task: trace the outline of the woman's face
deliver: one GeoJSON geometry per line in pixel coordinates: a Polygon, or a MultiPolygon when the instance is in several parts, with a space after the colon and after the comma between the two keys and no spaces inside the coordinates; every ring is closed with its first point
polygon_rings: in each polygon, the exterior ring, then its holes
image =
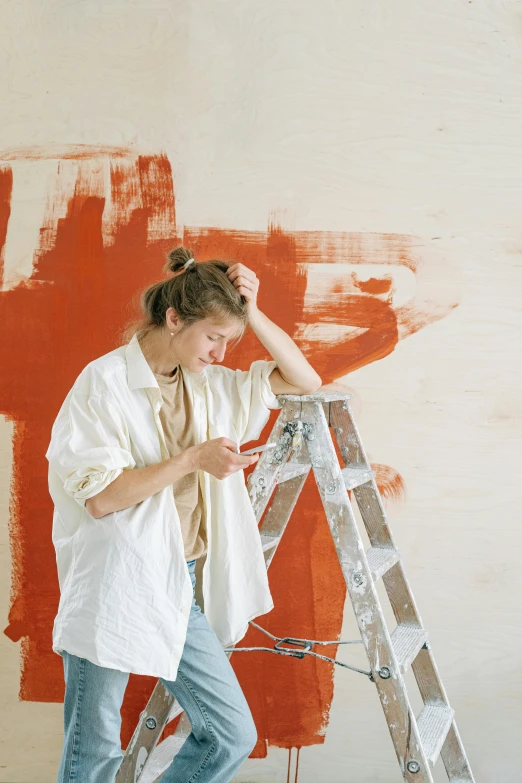
{"type": "Polygon", "coordinates": [[[172,330],[175,334],[172,344],[172,348],[176,355],[176,360],[191,371],[201,373],[208,364],[223,362],[228,343],[237,338],[241,331],[241,325],[235,320],[224,321],[219,322],[214,319],[208,318],[196,322],[177,334],[176,333],[179,329],[179,322],[172,330]]]}

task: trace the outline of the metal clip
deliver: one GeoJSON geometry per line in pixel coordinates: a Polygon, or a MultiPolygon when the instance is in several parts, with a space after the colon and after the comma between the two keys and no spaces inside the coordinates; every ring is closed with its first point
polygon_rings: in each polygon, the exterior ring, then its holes
{"type": "Polygon", "coordinates": [[[302,659],[305,657],[305,653],[311,651],[313,645],[311,641],[301,639],[297,639],[289,637],[285,637],[279,641],[274,645],[274,649],[284,650],[290,653],[295,657],[302,659]],[[305,652],[300,652],[292,648],[282,647],[285,642],[297,646],[301,647],[305,652]]]}

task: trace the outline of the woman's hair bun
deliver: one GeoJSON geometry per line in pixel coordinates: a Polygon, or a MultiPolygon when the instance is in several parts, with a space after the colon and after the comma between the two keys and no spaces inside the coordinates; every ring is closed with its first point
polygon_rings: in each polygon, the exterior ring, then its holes
{"type": "Polygon", "coordinates": [[[168,260],[166,267],[166,271],[177,272],[181,270],[187,261],[194,257],[193,251],[187,249],[182,246],[179,246],[169,252],[167,256],[168,260]]]}

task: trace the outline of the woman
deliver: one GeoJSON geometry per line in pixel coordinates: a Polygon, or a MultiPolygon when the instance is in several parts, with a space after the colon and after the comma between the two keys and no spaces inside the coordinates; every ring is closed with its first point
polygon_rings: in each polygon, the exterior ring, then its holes
{"type": "Polygon", "coordinates": [[[246,266],[219,261],[195,262],[191,251],[179,247],[169,253],[167,269],[177,274],[150,287],[142,296],[143,320],[130,342],[91,362],[79,375],[57,415],[46,457],[49,462],[49,489],[54,502],[53,533],[61,595],[53,630],[53,650],[63,657],[65,681],[64,744],[57,782],[112,783],[122,760],[120,710],[130,672],[158,677],[186,711],[193,730],[161,779],[163,783],[227,783],[254,747],[257,736],[250,710],[223,647],[236,644],[245,634],[250,620],[273,609],[257,525],[242,473],[260,455],[240,456],[239,445],[259,437],[272,409],[280,408],[276,393],[312,393],[322,382],[290,337],[257,309],[258,278],[246,266]],[[228,342],[240,339],[248,323],[274,360],[253,362],[248,372],[221,367],[228,342]],[[195,566],[202,560],[202,610],[195,600],[195,566]]]}

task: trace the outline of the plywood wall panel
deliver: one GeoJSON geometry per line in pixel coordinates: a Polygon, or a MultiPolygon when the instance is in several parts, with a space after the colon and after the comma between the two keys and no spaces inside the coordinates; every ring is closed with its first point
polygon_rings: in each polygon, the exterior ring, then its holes
{"type": "MultiPolygon", "coordinates": [[[[0,293],[4,371],[0,378],[0,599],[4,633],[0,636],[2,737],[0,780],[4,783],[53,783],[63,742],[61,660],[50,651],[50,624],[56,594],[42,448],[55,399],[43,392],[41,423],[26,414],[36,409],[35,383],[56,381],[63,390],[77,372],[68,324],[83,347],[78,366],[110,348],[132,291],[159,277],[164,251],[183,236],[202,255],[220,247],[250,261],[258,273],[267,314],[287,329],[324,376],[353,392],[357,420],[372,463],[378,465],[390,519],[477,779],[486,783],[517,783],[522,762],[518,739],[522,722],[520,536],[522,402],[520,348],[522,272],[520,214],[522,197],[521,10],[517,2],[333,2],[176,2],[141,0],[81,3],[22,0],[0,8],[1,87],[0,171],[3,287],[0,293]],[[88,301],[104,302],[106,290],[117,291],[125,268],[121,313],[104,309],[106,319],[89,339],[63,292],[82,305],[85,243],[74,256],[57,253],[56,242],[90,197],[99,244],[88,301]],[[20,581],[27,559],[43,551],[42,591],[29,579],[20,581]],[[57,346],[68,359],[50,379],[45,374],[57,346]],[[33,626],[16,624],[36,599],[33,626]],[[269,309],[283,290],[289,307],[269,309]],[[21,487],[38,487],[35,495],[18,496],[21,487]]],[[[342,671],[310,674],[326,716],[307,727],[309,742],[300,750],[298,782],[400,783],[400,774],[375,692],[365,679],[342,671]]],[[[330,591],[336,614],[325,618],[346,638],[357,635],[349,605],[344,610],[337,580],[323,581],[321,563],[291,529],[300,576],[313,575],[305,600],[315,604],[318,590],[330,591]]],[[[236,777],[237,783],[285,783],[290,750],[271,743],[264,758],[250,758],[236,777]]],[[[135,683],[123,719],[129,728],[151,683],[135,683]]],[[[230,361],[256,358],[259,348],[250,337],[230,361]]],[[[284,563],[273,562],[278,591],[286,584],[284,563]]],[[[294,619],[281,598],[277,621],[294,619]]],[[[329,558],[314,516],[307,520],[329,558]]]]}

